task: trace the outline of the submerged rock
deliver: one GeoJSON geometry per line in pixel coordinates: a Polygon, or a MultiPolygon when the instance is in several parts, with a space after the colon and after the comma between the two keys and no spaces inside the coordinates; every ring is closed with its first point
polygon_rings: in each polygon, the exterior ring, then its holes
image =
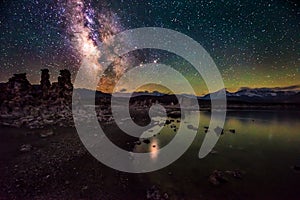
{"type": "Polygon", "coordinates": [[[229,129],[229,132],[234,133],[232,134],[236,133],[235,129],[229,129]]]}
{"type": "Polygon", "coordinates": [[[223,135],[224,133],[224,129],[220,128],[221,127],[217,127],[214,129],[215,133],[219,135],[219,134],[223,135]]]}
{"type": "Polygon", "coordinates": [[[165,124],[167,125],[171,124],[171,121],[170,120],[166,120],[165,124]]]}
{"type": "Polygon", "coordinates": [[[199,128],[192,126],[194,125],[187,125],[187,128],[193,130],[197,131],[198,129],[199,128]]]}
{"type": "Polygon", "coordinates": [[[181,112],[179,111],[173,111],[169,113],[168,116],[172,118],[180,118],[181,116],[181,112]]]}

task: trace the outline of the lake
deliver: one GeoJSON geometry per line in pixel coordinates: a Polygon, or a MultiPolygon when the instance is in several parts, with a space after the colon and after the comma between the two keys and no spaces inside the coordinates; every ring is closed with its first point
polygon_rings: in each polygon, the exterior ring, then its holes
{"type": "MultiPolygon", "coordinates": [[[[200,199],[299,199],[300,195],[299,185],[300,179],[300,174],[293,166],[300,166],[300,111],[242,111],[228,110],[224,131],[212,152],[203,159],[198,158],[199,150],[210,120],[210,112],[200,112],[200,124],[195,140],[187,151],[180,158],[170,165],[157,171],[143,174],[131,174],[116,171],[100,163],[89,154],[82,145],[74,128],[60,128],[54,129],[54,135],[42,139],[36,131],[8,128],[1,127],[0,156],[0,197],[23,199],[63,199],[148,199],[183,199],[187,200],[200,199]],[[215,170],[221,170],[225,179],[217,185],[212,184],[211,177],[215,170]],[[32,150],[28,152],[19,152],[18,148],[23,144],[32,144],[32,150]],[[232,175],[233,170],[239,172],[238,178],[232,175]]],[[[175,135],[174,126],[178,128],[180,123],[176,120],[170,124],[165,125],[161,132],[151,139],[149,145],[143,142],[132,147],[134,152],[153,152],[153,163],[158,158],[157,150],[170,142],[175,135]]],[[[107,125],[105,131],[127,144],[131,141],[118,136],[119,132],[115,125],[107,125]]]]}
{"type": "MultiPolygon", "coordinates": [[[[205,134],[205,126],[208,126],[210,118],[210,112],[201,112],[200,117],[200,127],[194,142],[185,154],[174,163],[162,170],[148,174],[148,181],[155,185],[159,185],[163,190],[175,195],[174,199],[224,198],[231,199],[284,199],[282,198],[296,199],[300,198],[300,191],[298,190],[300,179],[300,174],[291,168],[300,164],[300,112],[284,111],[236,111],[232,110],[228,111],[224,129],[224,134],[220,136],[219,140],[212,153],[203,159],[198,159],[198,153],[205,134]],[[228,182],[220,184],[219,186],[212,186],[208,180],[210,175],[215,169],[223,171],[239,169],[244,176],[240,179],[227,175],[228,182]]],[[[165,127],[155,139],[152,139],[150,145],[144,144],[135,148],[135,152],[143,152],[147,149],[156,153],[158,147],[162,147],[172,139],[175,133],[170,125],[165,127]]],[[[175,125],[180,126],[175,120],[175,125]]]]}

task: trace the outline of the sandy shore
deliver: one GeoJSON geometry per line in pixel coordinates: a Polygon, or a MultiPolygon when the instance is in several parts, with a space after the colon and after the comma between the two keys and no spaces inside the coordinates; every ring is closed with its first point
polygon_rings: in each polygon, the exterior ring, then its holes
{"type": "MultiPolygon", "coordinates": [[[[103,165],[95,159],[86,151],[79,138],[74,128],[62,128],[54,130],[54,135],[44,138],[39,135],[39,131],[7,128],[1,128],[0,153],[0,199],[99,199],[144,199],[147,191],[147,186],[143,185],[142,187],[136,189],[135,185],[140,185],[138,177],[130,174],[118,172],[103,165]],[[29,149],[20,150],[24,144],[29,145],[29,149]]],[[[124,142],[126,140],[119,138],[124,142]]]]}

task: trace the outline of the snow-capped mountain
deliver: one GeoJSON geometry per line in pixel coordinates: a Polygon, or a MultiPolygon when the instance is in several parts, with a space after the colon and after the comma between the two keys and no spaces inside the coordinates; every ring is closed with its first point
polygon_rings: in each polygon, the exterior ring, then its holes
{"type": "MultiPolygon", "coordinates": [[[[231,93],[231,92],[226,91],[227,102],[228,101],[239,101],[253,103],[300,103],[300,91],[298,90],[285,90],[278,88],[242,88],[236,92],[231,93]]],[[[208,100],[212,97],[212,98],[216,98],[220,97],[219,93],[221,91],[217,91],[217,92],[203,96],[199,99],[208,100]]]]}

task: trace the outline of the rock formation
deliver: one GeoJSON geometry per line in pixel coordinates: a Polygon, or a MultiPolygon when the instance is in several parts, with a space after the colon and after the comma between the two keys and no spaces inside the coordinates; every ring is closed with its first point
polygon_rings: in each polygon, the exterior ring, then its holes
{"type": "Polygon", "coordinates": [[[41,72],[42,72],[41,74],[41,78],[40,85],[42,90],[43,98],[46,99],[48,98],[49,92],[49,88],[51,87],[51,83],[49,79],[50,79],[49,70],[47,69],[42,69],[41,72]]]}
{"type": "Polygon", "coordinates": [[[60,76],[58,77],[59,95],[60,98],[67,98],[65,99],[70,100],[69,97],[70,97],[73,90],[73,84],[71,82],[71,74],[69,70],[60,70],[60,76]]]}
{"type": "Polygon", "coordinates": [[[42,128],[46,126],[58,125],[59,126],[71,126],[73,122],[71,107],[71,103],[73,87],[71,80],[71,73],[67,70],[61,70],[58,78],[58,82],[51,84],[50,81],[49,69],[41,69],[41,78],[40,85],[31,85],[27,79],[25,73],[19,74],[14,74],[7,83],[2,83],[0,86],[1,94],[0,103],[0,124],[8,126],[34,128],[42,128]]]}
{"type": "Polygon", "coordinates": [[[49,70],[47,69],[42,69],[41,72],[42,72],[41,75],[41,79],[40,84],[42,88],[46,88],[49,89],[51,85],[50,81],[49,78],[50,80],[49,70]]]}

